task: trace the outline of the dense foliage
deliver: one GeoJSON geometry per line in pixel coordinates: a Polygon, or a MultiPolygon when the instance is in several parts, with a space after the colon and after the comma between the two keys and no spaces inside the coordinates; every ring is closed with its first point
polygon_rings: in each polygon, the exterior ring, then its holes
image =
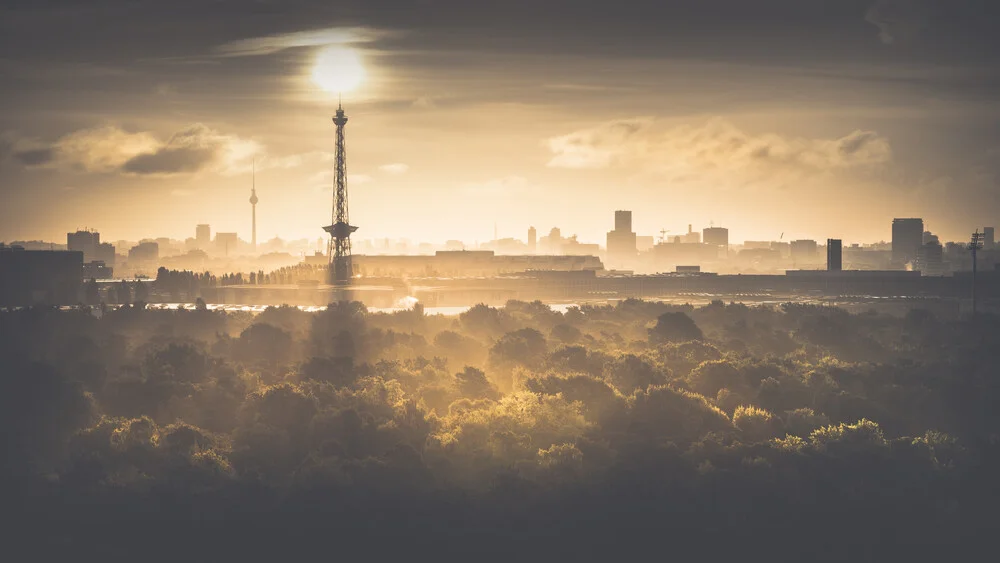
{"type": "Polygon", "coordinates": [[[359,303],[339,303],[315,314],[280,306],[259,314],[146,310],[141,306],[63,311],[38,308],[0,313],[0,340],[4,361],[0,386],[0,426],[6,454],[2,460],[10,545],[30,546],[35,559],[63,556],[137,560],[211,560],[379,559],[400,555],[423,558],[593,560],[645,557],[707,560],[735,557],[820,561],[936,560],[962,558],[985,546],[997,524],[993,509],[1000,466],[1000,320],[993,317],[946,323],[919,309],[899,318],[814,306],[751,307],[717,302],[700,309],[629,300],[613,306],[585,306],[561,314],[540,303],[510,302],[505,308],[475,307],[458,317],[425,316],[421,310],[371,315],[359,303]]]}

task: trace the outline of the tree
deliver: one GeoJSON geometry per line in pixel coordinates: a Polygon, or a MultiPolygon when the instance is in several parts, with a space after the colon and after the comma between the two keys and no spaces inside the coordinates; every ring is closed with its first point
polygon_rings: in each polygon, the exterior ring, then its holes
{"type": "Polygon", "coordinates": [[[273,366],[281,365],[288,361],[292,356],[293,339],[289,333],[275,326],[264,323],[255,323],[242,332],[237,344],[238,356],[245,361],[261,361],[266,362],[273,366]]]}
{"type": "Polygon", "coordinates": [[[540,332],[532,328],[526,328],[504,334],[494,345],[490,351],[490,360],[495,363],[502,364],[519,364],[528,367],[539,367],[543,360],[547,349],[546,340],[540,332]]]}
{"type": "Polygon", "coordinates": [[[667,342],[682,342],[703,339],[703,333],[694,321],[686,314],[682,312],[668,312],[660,315],[654,328],[649,330],[649,341],[653,344],[661,344],[667,342]]]}
{"type": "Polygon", "coordinates": [[[557,340],[565,344],[575,344],[581,339],[582,333],[579,329],[569,324],[562,323],[554,326],[550,334],[550,338],[557,340]]]}
{"type": "Polygon", "coordinates": [[[139,281],[135,281],[135,301],[144,303],[148,302],[149,294],[147,286],[145,282],[139,281]]]}
{"type": "Polygon", "coordinates": [[[456,374],[457,386],[459,391],[463,397],[471,399],[497,399],[499,394],[496,388],[487,378],[484,372],[471,366],[466,366],[463,371],[456,374]]]}

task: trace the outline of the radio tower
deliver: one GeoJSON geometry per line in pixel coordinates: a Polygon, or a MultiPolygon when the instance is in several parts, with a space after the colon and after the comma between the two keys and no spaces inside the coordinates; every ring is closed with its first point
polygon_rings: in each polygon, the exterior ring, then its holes
{"type": "Polygon", "coordinates": [[[329,282],[334,285],[345,285],[350,282],[352,275],[352,267],[350,235],[359,228],[349,224],[348,197],[346,182],[346,153],[344,128],[348,120],[340,103],[333,119],[336,129],[336,143],[335,164],[336,168],[332,218],[332,224],[323,228],[331,236],[328,246],[329,268],[329,282]]]}

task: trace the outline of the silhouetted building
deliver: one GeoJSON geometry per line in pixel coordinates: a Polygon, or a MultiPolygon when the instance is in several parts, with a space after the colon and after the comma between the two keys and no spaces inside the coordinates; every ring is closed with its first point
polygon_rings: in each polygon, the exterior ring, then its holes
{"type": "Polygon", "coordinates": [[[109,267],[114,267],[116,260],[116,250],[115,246],[109,243],[98,243],[96,250],[96,254],[93,262],[102,262],[109,267]]]}
{"type": "Polygon", "coordinates": [[[939,276],[944,275],[945,271],[943,257],[943,247],[938,241],[931,241],[921,246],[918,250],[917,256],[914,263],[914,269],[921,272],[924,276],[939,276]]]}
{"type": "Polygon", "coordinates": [[[651,250],[655,245],[655,240],[654,236],[641,236],[637,235],[636,240],[636,246],[638,252],[645,252],[651,250]]]}
{"type": "Polygon", "coordinates": [[[729,232],[727,228],[717,227],[711,227],[703,229],[703,242],[710,245],[728,248],[729,242],[729,232]]]}
{"type": "Polygon", "coordinates": [[[113,268],[109,267],[102,261],[94,261],[83,264],[83,279],[88,280],[107,280],[113,278],[113,268]]]}
{"type": "Polygon", "coordinates": [[[140,243],[129,250],[128,257],[128,264],[129,268],[135,271],[144,270],[155,270],[158,265],[159,257],[159,247],[158,243],[150,241],[140,243]]]}
{"type": "Polygon", "coordinates": [[[195,239],[199,248],[204,249],[208,248],[211,242],[211,228],[209,224],[200,224],[196,226],[196,234],[195,239]]]}
{"type": "Polygon", "coordinates": [[[600,253],[600,246],[597,244],[578,242],[576,234],[565,239],[561,248],[561,254],[568,256],[598,256],[600,253]]]}
{"type": "Polygon", "coordinates": [[[83,253],[83,258],[84,262],[92,261],[97,259],[97,250],[100,243],[100,233],[93,231],[78,231],[74,233],[67,233],[67,249],[70,251],[75,251],[83,253]]]}
{"type": "Polygon", "coordinates": [[[693,231],[693,226],[689,223],[687,233],[681,236],[681,242],[689,244],[697,244],[701,242],[701,237],[700,233],[693,231]]]}
{"type": "Polygon", "coordinates": [[[561,248],[563,243],[563,239],[561,235],[561,231],[558,227],[554,227],[550,231],[549,235],[541,237],[538,242],[538,252],[545,254],[557,254],[561,253],[561,248]]]}
{"type": "Polygon", "coordinates": [[[665,272],[680,266],[692,266],[717,260],[718,256],[718,247],[699,243],[688,243],[680,242],[680,237],[675,237],[673,242],[665,242],[656,245],[653,250],[654,264],[658,271],[665,272]]]}
{"type": "Polygon", "coordinates": [[[688,266],[682,265],[678,265],[675,269],[676,273],[688,274],[699,273],[701,272],[701,267],[696,265],[688,266]]]}
{"type": "Polygon", "coordinates": [[[0,251],[0,306],[23,306],[35,304],[65,305],[78,303],[81,285],[83,280],[83,253],[79,251],[27,251],[17,247],[2,247],[0,251]]]}
{"type": "Polygon", "coordinates": [[[983,231],[983,235],[984,249],[992,249],[995,244],[995,234],[994,227],[984,227],[983,231]]]}
{"type": "Polygon", "coordinates": [[[838,239],[827,239],[827,271],[840,271],[843,269],[842,248],[842,240],[838,239]]]}
{"type": "Polygon", "coordinates": [[[633,263],[637,253],[636,235],[632,230],[632,211],[616,210],[615,215],[615,229],[607,233],[606,246],[609,265],[616,268],[633,263]]]}
{"type": "Polygon", "coordinates": [[[615,210],[615,231],[624,232],[632,232],[632,212],[624,210],[615,210]]]}
{"type": "Polygon", "coordinates": [[[217,232],[215,239],[215,245],[217,250],[222,256],[227,256],[237,251],[238,241],[237,233],[231,232],[217,232]]]}
{"type": "Polygon", "coordinates": [[[533,226],[528,228],[527,242],[528,252],[532,254],[536,253],[537,247],[537,230],[533,226]]]}
{"type": "Polygon", "coordinates": [[[816,240],[807,240],[804,239],[791,241],[790,246],[790,257],[795,264],[808,264],[817,262],[818,258],[818,246],[816,240]]]}
{"type": "Polygon", "coordinates": [[[358,255],[354,257],[358,272],[365,276],[390,276],[458,278],[490,277],[505,274],[517,274],[532,271],[566,271],[603,270],[603,265],[598,257],[594,256],[522,255],[497,256],[494,252],[485,250],[469,251],[438,251],[432,256],[368,255],[358,255]]]}
{"type": "Polygon", "coordinates": [[[781,258],[789,258],[791,255],[791,242],[773,241],[770,244],[769,249],[777,251],[781,258]]]}
{"type": "Polygon", "coordinates": [[[923,244],[924,225],[922,218],[895,218],[892,224],[892,258],[897,267],[901,267],[916,260],[918,251],[923,244]]]}

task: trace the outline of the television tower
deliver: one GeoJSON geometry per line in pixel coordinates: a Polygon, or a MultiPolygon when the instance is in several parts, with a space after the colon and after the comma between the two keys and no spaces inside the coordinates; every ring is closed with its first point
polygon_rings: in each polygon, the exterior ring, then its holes
{"type": "Polygon", "coordinates": [[[255,159],[252,165],[252,189],[249,201],[252,206],[252,239],[251,244],[254,252],[257,250],[256,219],[256,205],[258,202],[258,198],[255,191],[255,159]]]}
{"type": "Polygon", "coordinates": [[[331,236],[328,246],[329,268],[329,282],[334,285],[345,285],[349,283],[353,274],[352,267],[350,235],[359,228],[349,224],[348,197],[346,182],[346,152],[344,128],[348,120],[340,103],[333,121],[336,126],[335,179],[332,218],[331,225],[323,228],[331,236]]]}

